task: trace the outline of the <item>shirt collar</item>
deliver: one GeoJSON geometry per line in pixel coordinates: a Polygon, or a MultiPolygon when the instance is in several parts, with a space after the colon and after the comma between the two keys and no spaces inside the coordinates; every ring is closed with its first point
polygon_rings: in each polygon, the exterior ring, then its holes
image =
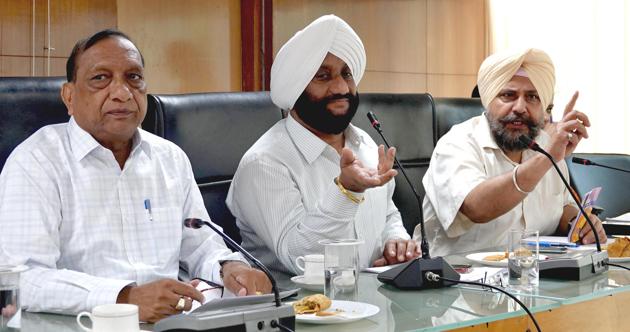
{"type": "MultiPolygon", "coordinates": [[[[309,164],[316,160],[324,151],[329,144],[318,137],[294,119],[290,112],[286,121],[286,127],[290,137],[300,152],[309,164]]],[[[345,142],[346,142],[358,147],[360,144],[365,143],[364,138],[351,123],[344,132],[345,142]]]]}
{"type": "MultiPolygon", "coordinates": [[[[67,129],[72,152],[77,161],[80,161],[93,151],[99,148],[105,149],[94,137],[78,125],[73,117],[71,117],[67,129]]],[[[146,140],[147,133],[140,129],[137,128],[132,139],[132,154],[139,148],[146,153],[149,158],[151,157],[151,150],[150,145],[146,140]]]]}

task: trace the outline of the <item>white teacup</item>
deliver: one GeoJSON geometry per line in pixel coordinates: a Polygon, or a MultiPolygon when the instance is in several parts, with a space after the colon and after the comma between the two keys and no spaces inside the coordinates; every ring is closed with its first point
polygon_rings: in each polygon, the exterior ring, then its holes
{"type": "Polygon", "coordinates": [[[94,307],[92,313],[85,311],[78,314],[76,319],[79,326],[85,331],[102,332],[116,331],[117,332],[140,332],[139,325],[138,306],[131,304],[107,304],[94,307]],[[89,317],[92,322],[92,330],[83,325],[80,319],[84,316],[89,317]]]}
{"type": "Polygon", "coordinates": [[[318,254],[312,254],[298,257],[295,262],[298,268],[303,272],[304,278],[304,282],[314,284],[324,284],[324,255],[318,254]]]}

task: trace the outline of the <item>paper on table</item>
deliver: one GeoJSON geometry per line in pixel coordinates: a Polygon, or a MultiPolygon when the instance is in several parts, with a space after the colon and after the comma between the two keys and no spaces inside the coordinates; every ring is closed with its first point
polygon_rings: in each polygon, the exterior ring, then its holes
{"type": "Polygon", "coordinates": [[[390,265],[378,267],[370,267],[362,269],[362,272],[373,273],[377,274],[383,272],[384,272],[400,265],[405,263],[401,263],[401,264],[390,265]]]}
{"type": "Polygon", "coordinates": [[[616,217],[608,218],[606,220],[616,221],[629,222],[630,222],[630,212],[629,212],[616,217]]]}
{"type": "MultiPolygon", "coordinates": [[[[223,287],[219,287],[211,286],[204,281],[200,281],[196,288],[197,290],[201,291],[204,296],[204,304],[212,301],[221,298],[223,294],[223,287]]],[[[193,300],[191,310],[183,313],[187,314],[193,311],[202,305],[200,302],[193,300]]],[[[232,293],[227,291],[226,291],[226,295],[232,293]]]]}
{"type": "MultiPolygon", "coordinates": [[[[538,242],[545,242],[557,244],[563,245],[561,244],[572,245],[572,241],[571,243],[566,236],[539,236],[538,240],[540,241],[538,242]]],[[[529,237],[531,238],[526,238],[525,241],[535,241],[535,237],[529,237]]]]}

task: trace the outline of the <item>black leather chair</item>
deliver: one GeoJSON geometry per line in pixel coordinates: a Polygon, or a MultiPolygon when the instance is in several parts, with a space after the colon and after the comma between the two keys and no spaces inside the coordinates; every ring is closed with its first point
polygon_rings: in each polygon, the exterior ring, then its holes
{"type": "Polygon", "coordinates": [[[0,123],[0,170],[4,165],[6,160],[15,147],[43,126],[51,124],[66,122],[69,118],[66,108],[60,96],[61,87],[66,80],[62,77],[0,77],[0,115],[2,119],[0,123]]]}
{"type": "MultiPolygon", "coordinates": [[[[360,106],[353,120],[353,124],[365,130],[377,144],[384,144],[383,140],[370,123],[366,116],[369,111],[373,111],[381,123],[381,127],[388,142],[397,149],[397,156],[407,173],[421,199],[424,197],[424,189],[421,181],[428,167],[430,158],[434,147],[433,142],[433,98],[428,94],[393,94],[367,93],[361,94],[360,106]]],[[[396,178],[396,188],[393,199],[401,214],[405,228],[412,235],[414,227],[422,220],[422,212],[412,192],[400,171],[396,178]]]]}
{"type": "Polygon", "coordinates": [[[183,149],[189,157],[208,212],[213,222],[221,226],[227,234],[237,241],[242,241],[234,218],[225,204],[225,200],[232,178],[243,155],[259,137],[281,118],[281,111],[271,101],[268,92],[248,92],[246,93],[208,93],[169,95],[151,95],[149,104],[156,108],[154,113],[163,127],[158,127],[157,132],[183,149]]]}
{"type": "MultiPolygon", "coordinates": [[[[630,197],[630,174],[596,166],[588,166],[572,163],[571,158],[567,158],[572,186],[578,193],[581,197],[595,187],[601,186],[602,190],[595,204],[605,209],[599,218],[603,220],[607,217],[614,217],[625,213],[630,212],[630,205],[628,205],[628,197],[630,197]]],[[[572,156],[587,159],[596,163],[623,169],[630,170],[630,155],[616,154],[606,154],[576,153],[572,156]]]]}
{"type": "Polygon", "coordinates": [[[446,133],[450,130],[453,125],[461,123],[484,112],[484,108],[479,98],[435,98],[435,118],[436,122],[434,128],[435,129],[434,144],[446,133]]]}

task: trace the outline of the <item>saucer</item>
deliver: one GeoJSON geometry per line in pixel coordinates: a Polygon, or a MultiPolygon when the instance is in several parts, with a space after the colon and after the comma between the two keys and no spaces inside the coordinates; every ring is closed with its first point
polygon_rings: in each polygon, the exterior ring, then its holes
{"type": "Polygon", "coordinates": [[[291,281],[298,285],[301,288],[312,291],[322,291],[324,290],[324,286],[323,279],[321,283],[316,283],[306,282],[304,277],[303,275],[299,275],[291,278],[291,281]]]}

